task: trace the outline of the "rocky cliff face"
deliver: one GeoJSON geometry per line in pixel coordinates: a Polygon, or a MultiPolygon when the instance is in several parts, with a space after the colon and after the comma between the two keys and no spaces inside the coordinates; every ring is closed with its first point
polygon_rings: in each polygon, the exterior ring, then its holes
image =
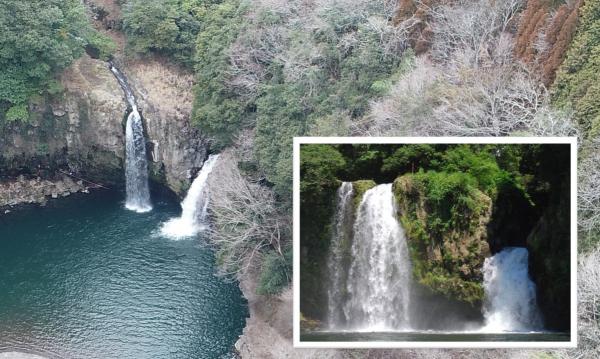
{"type": "Polygon", "coordinates": [[[570,189],[568,176],[565,177],[560,189],[556,191],[550,204],[527,238],[527,246],[530,254],[529,271],[536,283],[538,304],[544,316],[544,324],[547,329],[558,330],[570,330],[570,296],[564,293],[570,293],[570,240],[570,215],[570,189]]]}
{"type": "MultiPolygon", "coordinates": [[[[32,119],[28,124],[20,124],[4,128],[0,136],[0,178],[14,180],[19,174],[33,178],[57,179],[66,172],[95,182],[120,186],[124,182],[123,170],[125,158],[124,125],[128,111],[127,104],[122,90],[105,62],[91,58],[87,55],[78,60],[61,75],[61,82],[65,89],[61,97],[48,102],[42,101],[31,105],[32,119]]],[[[207,155],[208,143],[198,130],[192,127],[189,121],[192,104],[192,76],[177,68],[152,59],[127,63],[122,66],[135,90],[139,106],[143,115],[148,144],[151,176],[155,181],[164,184],[182,196],[187,189],[191,179],[202,165],[207,155]]]]}
{"type": "Polygon", "coordinates": [[[61,169],[103,182],[116,183],[121,181],[124,158],[124,148],[123,123],[126,107],[121,89],[104,62],[85,56],[78,60],[62,74],[60,81],[66,90],[61,97],[49,102],[41,101],[30,105],[31,118],[29,123],[14,125],[4,128],[0,136],[1,159],[0,164],[0,173],[4,178],[21,174],[51,178],[61,169]]]}
{"type": "Polygon", "coordinates": [[[148,146],[150,174],[155,181],[165,184],[180,195],[184,195],[187,190],[192,179],[207,157],[209,145],[208,140],[190,122],[193,98],[193,75],[177,66],[155,59],[152,58],[132,61],[118,60],[120,67],[127,76],[130,84],[134,89],[139,107],[143,116],[148,146]]]}

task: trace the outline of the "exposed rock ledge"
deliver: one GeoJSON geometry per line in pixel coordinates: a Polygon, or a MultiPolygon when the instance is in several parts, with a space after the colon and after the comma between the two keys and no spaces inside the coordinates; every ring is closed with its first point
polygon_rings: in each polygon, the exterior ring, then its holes
{"type": "Polygon", "coordinates": [[[255,294],[259,276],[258,269],[254,268],[249,270],[240,280],[240,287],[244,296],[248,301],[250,316],[247,320],[243,333],[235,344],[235,348],[242,359],[272,359],[287,358],[291,359],[312,358],[341,358],[341,352],[334,349],[294,349],[292,343],[293,325],[293,293],[291,285],[278,296],[268,297],[255,294]]]}
{"type": "Polygon", "coordinates": [[[60,178],[53,180],[42,179],[38,177],[33,179],[27,179],[23,176],[19,176],[14,180],[6,182],[0,182],[0,208],[8,206],[13,206],[18,204],[29,203],[45,204],[49,198],[53,198],[64,197],[77,192],[87,192],[88,188],[84,185],[83,181],[76,181],[65,175],[60,178]]]}

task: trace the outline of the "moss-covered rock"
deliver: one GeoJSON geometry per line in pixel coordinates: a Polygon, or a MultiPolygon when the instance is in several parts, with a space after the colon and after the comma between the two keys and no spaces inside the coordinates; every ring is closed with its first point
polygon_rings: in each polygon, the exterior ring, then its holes
{"type": "Polygon", "coordinates": [[[307,318],[301,311],[300,316],[300,327],[301,331],[314,331],[319,329],[323,326],[321,321],[315,319],[309,318],[307,318]]]}
{"type": "Polygon", "coordinates": [[[360,204],[360,203],[365,192],[374,187],[377,185],[373,180],[359,180],[352,182],[354,194],[353,203],[355,211],[356,210],[360,204]]]}
{"type": "Polygon", "coordinates": [[[441,295],[476,306],[481,305],[484,297],[482,268],[484,259],[490,255],[486,227],[491,217],[492,199],[459,176],[453,177],[443,173],[418,173],[401,176],[394,181],[393,189],[397,204],[399,218],[406,232],[415,280],[420,284],[441,295]]]}

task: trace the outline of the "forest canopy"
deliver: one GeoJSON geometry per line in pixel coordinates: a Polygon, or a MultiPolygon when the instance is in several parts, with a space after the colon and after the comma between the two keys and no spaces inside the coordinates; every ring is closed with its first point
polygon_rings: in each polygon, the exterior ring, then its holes
{"type": "Polygon", "coordinates": [[[501,190],[511,187],[521,192],[533,205],[546,204],[551,193],[549,189],[557,184],[568,172],[569,155],[568,145],[530,144],[525,145],[503,144],[459,145],[437,144],[344,144],[340,145],[314,144],[302,144],[301,149],[301,197],[311,198],[316,194],[320,196],[323,192],[339,186],[340,181],[353,181],[370,179],[378,183],[391,183],[399,176],[406,173],[418,174],[422,180],[427,181],[431,190],[430,195],[439,199],[452,188],[452,175],[459,174],[460,180],[466,186],[478,189],[495,199],[501,190]]]}
{"type": "Polygon", "coordinates": [[[113,43],[95,30],[88,21],[84,6],[79,0],[38,0],[26,1],[0,0],[0,67],[2,71],[0,78],[0,122],[26,121],[29,117],[28,103],[32,98],[60,94],[62,87],[55,77],[64,69],[83,54],[87,46],[94,48],[102,57],[106,57],[113,49],[113,43]]]}

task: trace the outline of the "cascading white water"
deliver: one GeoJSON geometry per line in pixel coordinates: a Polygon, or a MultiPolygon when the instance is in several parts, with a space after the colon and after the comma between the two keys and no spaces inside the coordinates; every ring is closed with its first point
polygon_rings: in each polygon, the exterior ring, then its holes
{"type": "Polygon", "coordinates": [[[536,302],[536,286],[530,278],[528,272],[528,252],[526,248],[518,247],[507,247],[493,256],[485,260],[483,268],[484,274],[484,287],[486,298],[484,309],[485,325],[482,331],[487,332],[499,332],[508,331],[512,332],[542,330],[542,322],[541,315],[536,302]]]}
{"type": "Polygon", "coordinates": [[[126,128],[126,168],[125,172],[126,178],[126,208],[138,212],[146,212],[152,209],[150,198],[148,179],[148,170],[146,154],[146,147],[142,122],[133,93],[124,76],[115,66],[111,65],[110,69],[112,71],[126,95],[127,100],[132,110],[127,119],[126,128]]]}
{"type": "Polygon", "coordinates": [[[396,217],[396,208],[391,184],[381,184],[365,192],[357,211],[353,230],[354,234],[350,252],[351,260],[346,287],[346,299],[343,304],[343,311],[346,323],[346,328],[356,330],[382,331],[391,330],[404,330],[410,328],[409,302],[410,297],[411,267],[405,235],[396,217]]]}
{"type": "Polygon", "coordinates": [[[344,249],[351,243],[353,220],[352,201],[354,193],[352,182],[343,182],[337,191],[336,210],[334,217],[331,245],[327,260],[328,282],[328,314],[327,319],[329,328],[335,328],[345,325],[345,319],[341,304],[343,303],[347,276],[344,263],[344,249]]]}
{"type": "Polygon", "coordinates": [[[196,234],[200,231],[205,228],[205,223],[209,200],[209,196],[207,182],[209,176],[220,155],[210,155],[203,165],[200,171],[191,185],[185,198],[181,204],[182,210],[181,217],[173,218],[163,224],[160,231],[162,235],[176,239],[190,237],[196,234]]]}

